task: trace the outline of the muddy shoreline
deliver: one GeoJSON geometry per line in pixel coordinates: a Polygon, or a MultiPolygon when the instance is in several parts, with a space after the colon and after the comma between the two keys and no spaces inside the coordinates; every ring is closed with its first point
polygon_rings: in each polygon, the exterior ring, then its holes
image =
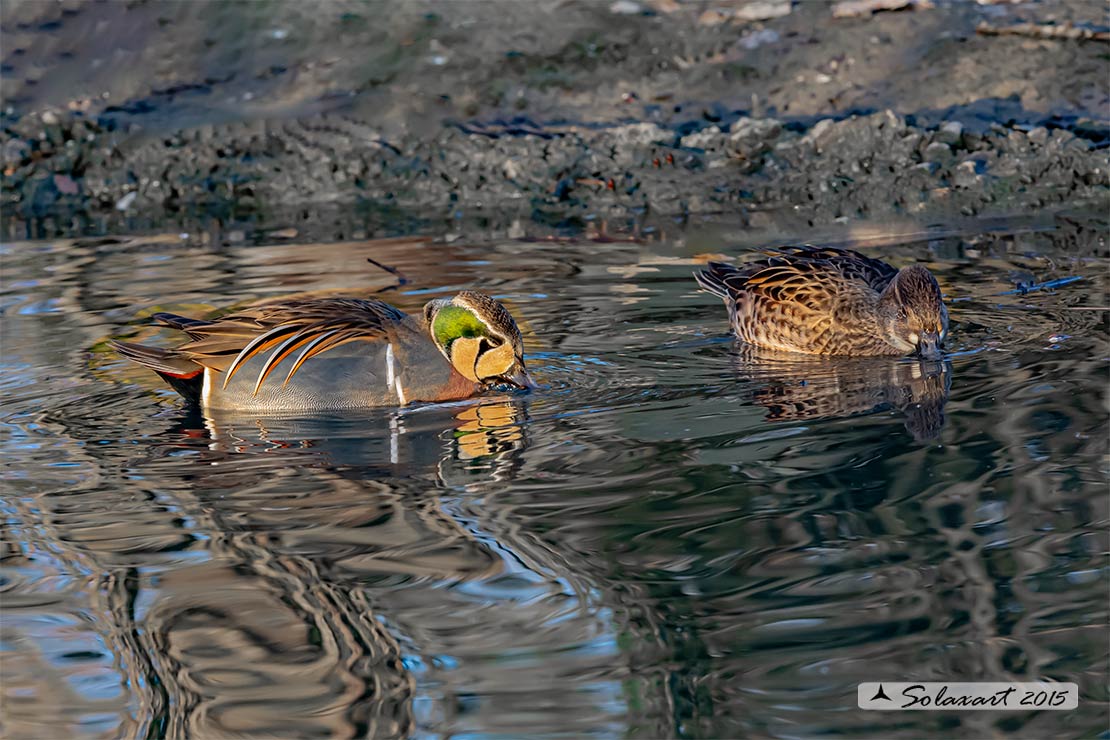
{"type": "MultiPolygon", "coordinates": [[[[827,3],[725,3],[714,17],[699,4],[645,3],[526,5],[406,3],[374,46],[387,61],[369,72],[348,61],[366,50],[366,34],[332,38],[327,31],[354,13],[316,19],[302,45],[285,53],[300,62],[263,80],[246,61],[222,79],[200,74],[187,41],[198,18],[174,18],[179,34],[152,34],[143,52],[177,60],[170,74],[127,75],[109,70],[92,81],[19,86],[39,37],[48,32],[66,52],[52,62],[58,75],[90,54],[77,30],[95,20],[96,5],[13,4],[4,29],[8,43],[2,145],[4,238],[103,232],[141,223],[151,228],[204,218],[282,223],[310,219],[315,209],[351,207],[375,214],[378,220],[496,214],[496,218],[562,223],[652,215],[733,214],[741,223],[753,213],[784,210],[812,225],[895,216],[925,220],[1110,204],[1109,44],[1090,39],[976,34],[981,23],[1099,28],[1102,3],[937,6],[834,19],[827,3]],[[317,67],[325,50],[339,60],[322,73],[317,67]],[[110,89],[109,96],[79,97],[98,86],[110,89]]],[[[265,19],[265,28],[297,27],[280,17],[265,19]]]]}

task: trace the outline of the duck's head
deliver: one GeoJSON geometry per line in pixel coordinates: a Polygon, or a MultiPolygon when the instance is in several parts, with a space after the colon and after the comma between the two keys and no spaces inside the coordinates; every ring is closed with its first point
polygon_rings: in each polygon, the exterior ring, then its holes
{"type": "Polygon", "coordinates": [[[941,357],[941,348],[948,332],[948,316],[937,281],[930,271],[922,265],[915,264],[901,269],[885,289],[880,299],[880,306],[884,319],[885,338],[887,342],[908,354],[913,353],[927,359],[935,359],[941,357]]]}
{"type": "Polygon", "coordinates": [[[457,372],[472,381],[484,384],[507,383],[523,389],[531,389],[537,387],[525,369],[521,334],[513,318],[502,304],[481,293],[464,290],[452,298],[432,300],[424,306],[424,316],[433,341],[457,372]]]}

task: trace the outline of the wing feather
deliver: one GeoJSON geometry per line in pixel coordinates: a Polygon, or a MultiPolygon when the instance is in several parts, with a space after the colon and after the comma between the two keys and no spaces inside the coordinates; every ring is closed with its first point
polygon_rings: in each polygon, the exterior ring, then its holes
{"type": "Polygon", "coordinates": [[[317,346],[339,331],[339,329],[333,329],[317,336],[310,340],[308,345],[294,363],[283,382],[283,388],[307,359],[315,354],[317,346]]]}
{"type": "Polygon", "coordinates": [[[868,257],[854,250],[830,247],[817,247],[806,245],[775,248],[767,252],[778,256],[811,262],[819,262],[838,271],[849,279],[861,280],[880,293],[898,272],[896,268],[882,261],[868,257]]]}
{"type": "Polygon", "coordinates": [[[323,353],[354,341],[377,341],[390,337],[392,329],[407,318],[405,313],[381,301],[332,297],[282,300],[265,303],[210,321],[190,318],[168,313],[157,313],[154,317],[159,323],[185,332],[191,340],[175,348],[160,348],[124,343],[112,344],[123,355],[168,376],[196,375],[205,368],[224,373],[224,388],[250,359],[270,353],[259,372],[254,385],[255,394],[280,363],[301,350],[282,384],[286,385],[306,361],[323,353]]]}
{"type": "Polygon", "coordinates": [[[285,340],[273,350],[258,374],[253,394],[257,394],[260,387],[276,366],[298,349],[312,339],[312,335],[306,336],[308,329],[301,329],[285,340]]]}
{"type": "Polygon", "coordinates": [[[405,319],[406,314],[380,301],[346,298],[314,298],[267,303],[218,319],[203,326],[189,325],[189,333],[194,340],[179,347],[178,351],[196,363],[225,373],[224,388],[249,360],[270,352],[256,379],[255,392],[285,359],[301,350],[283,384],[288,383],[305,361],[351,341],[374,341],[385,337],[389,328],[405,319]]]}
{"type": "Polygon", "coordinates": [[[242,348],[226,371],[223,385],[224,389],[237,372],[247,360],[259,353],[275,345],[289,334],[300,331],[302,327],[295,324],[288,324],[275,327],[255,338],[242,348]]]}

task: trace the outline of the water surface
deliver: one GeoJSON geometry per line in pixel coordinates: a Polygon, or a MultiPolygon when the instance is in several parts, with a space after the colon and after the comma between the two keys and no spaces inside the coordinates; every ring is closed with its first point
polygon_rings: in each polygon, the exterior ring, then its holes
{"type": "Polygon", "coordinates": [[[1107,727],[1107,253],[1104,224],[1043,218],[897,235],[895,228],[772,236],[858,246],[900,265],[922,260],[936,273],[952,309],[951,355],[945,360],[759,360],[731,341],[720,301],[698,291],[689,274],[712,255],[740,256],[772,237],[714,224],[652,230],[631,241],[586,238],[528,240],[475,231],[421,238],[287,244],[265,231],[10,243],[3,250],[3,553],[2,696],[8,737],[268,736],[571,737],[1091,737],[1107,727]],[[155,376],[112,355],[103,345],[110,336],[169,341],[144,318],[156,310],[205,313],[305,290],[376,294],[408,310],[462,288],[484,289],[509,305],[525,333],[528,364],[543,390],[458,403],[312,418],[206,417],[188,409],[155,376]],[[879,680],[1054,680],[1079,682],[1082,702],[1077,712],[866,714],[855,709],[856,683],[879,680]],[[397,267],[410,279],[404,286],[366,264],[366,256],[397,267]]]}

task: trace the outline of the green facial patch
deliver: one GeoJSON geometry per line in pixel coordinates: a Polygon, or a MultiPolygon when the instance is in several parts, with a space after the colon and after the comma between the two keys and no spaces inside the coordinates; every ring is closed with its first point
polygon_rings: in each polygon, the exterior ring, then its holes
{"type": "Polygon", "coordinates": [[[436,343],[447,349],[454,340],[465,337],[471,338],[487,336],[486,326],[469,310],[458,306],[448,305],[440,309],[436,314],[432,324],[432,333],[436,343]]]}

